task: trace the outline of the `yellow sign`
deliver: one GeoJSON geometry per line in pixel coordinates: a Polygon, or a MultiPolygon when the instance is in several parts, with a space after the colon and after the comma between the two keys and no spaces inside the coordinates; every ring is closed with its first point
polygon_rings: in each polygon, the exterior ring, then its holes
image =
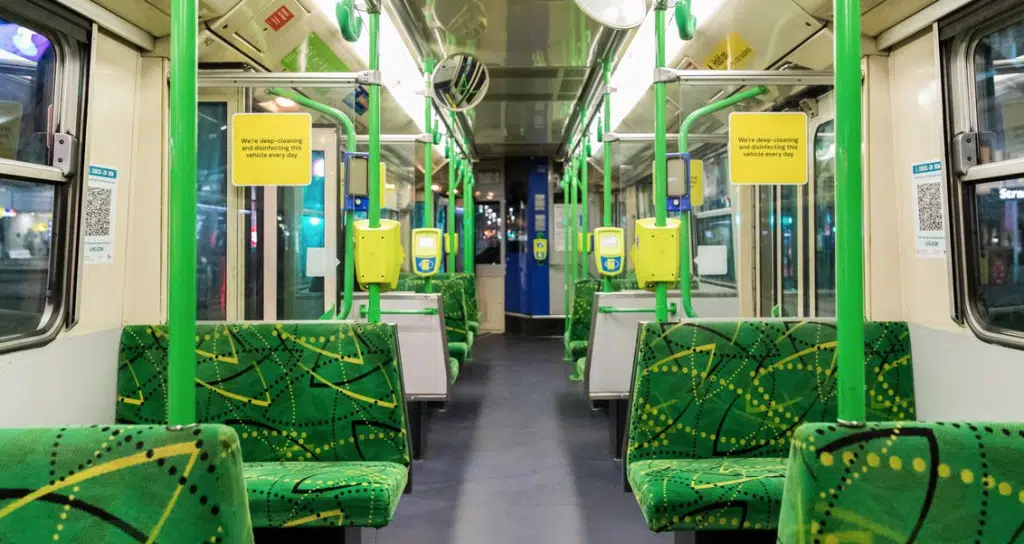
{"type": "Polygon", "coordinates": [[[807,117],[803,112],[761,113],[748,113],[734,112],[729,117],[729,161],[731,182],[735,184],[798,185],[808,182],[807,135],[807,117]]]}
{"type": "Polygon", "coordinates": [[[239,113],[232,116],[231,139],[232,148],[231,179],[234,186],[301,186],[310,184],[312,180],[312,124],[311,115],[304,113],[270,114],[249,113],[239,113]]]}
{"type": "Polygon", "coordinates": [[[691,207],[697,207],[702,206],[704,202],[704,194],[703,181],[704,177],[703,168],[703,161],[699,160],[691,160],[690,165],[690,190],[689,194],[691,207]]]}
{"type": "Polygon", "coordinates": [[[738,33],[732,32],[711,53],[704,62],[705,67],[710,70],[739,70],[746,69],[754,59],[754,50],[738,33]]]}

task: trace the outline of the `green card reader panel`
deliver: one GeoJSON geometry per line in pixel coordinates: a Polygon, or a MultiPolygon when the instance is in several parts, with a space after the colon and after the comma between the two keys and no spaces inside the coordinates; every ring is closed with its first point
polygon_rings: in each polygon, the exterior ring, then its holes
{"type": "Polygon", "coordinates": [[[600,274],[607,276],[618,276],[624,271],[625,261],[625,246],[624,229],[615,227],[601,227],[594,230],[594,249],[595,261],[600,274]]]}
{"type": "Polygon", "coordinates": [[[414,273],[421,277],[433,276],[439,273],[442,260],[443,235],[440,229],[421,228],[413,230],[412,235],[414,273]]]}

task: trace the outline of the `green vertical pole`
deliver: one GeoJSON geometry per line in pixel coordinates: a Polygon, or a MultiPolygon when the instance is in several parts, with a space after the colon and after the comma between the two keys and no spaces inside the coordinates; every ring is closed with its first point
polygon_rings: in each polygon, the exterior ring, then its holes
{"type": "Polygon", "coordinates": [[[188,425],[196,422],[195,380],[196,376],[195,344],[196,316],[196,295],[197,137],[197,0],[172,0],[170,91],[170,116],[171,132],[170,165],[169,242],[171,250],[169,262],[170,280],[168,295],[169,302],[168,325],[169,330],[168,423],[172,425],[188,425]]]}
{"type": "MultiPolygon", "coordinates": [[[[579,159],[580,165],[580,188],[581,216],[582,224],[581,228],[582,240],[582,246],[580,249],[580,279],[589,278],[588,251],[589,219],[588,215],[589,197],[589,159],[590,149],[589,134],[585,133],[580,136],[583,140],[580,145],[581,149],[581,154],[579,159]]],[[[585,106],[581,113],[585,121],[587,112],[585,106]]]]}
{"type": "Polygon", "coordinates": [[[861,0],[835,0],[836,66],[836,131],[837,277],[838,376],[839,419],[846,422],[861,423],[865,421],[865,410],[863,246],[862,142],[861,31],[861,0]]]}
{"type": "Polygon", "coordinates": [[[470,274],[474,273],[474,267],[473,258],[475,257],[473,223],[474,218],[475,220],[473,189],[473,175],[471,163],[467,164],[466,172],[463,178],[463,197],[464,203],[463,226],[463,256],[464,272],[470,274]]]}
{"type": "Polygon", "coordinates": [[[577,210],[577,196],[578,188],[577,173],[574,166],[569,182],[569,199],[570,233],[569,261],[570,277],[570,293],[574,290],[577,277],[578,265],[576,261],[578,248],[577,245],[577,232],[579,225],[579,220],[577,210]]]}
{"type": "MultiPolygon", "coordinates": [[[[665,106],[667,97],[666,84],[658,81],[655,85],[655,161],[653,195],[655,202],[655,226],[664,227],[667,223],[667,203],[666,199],[667,185],[667,126],[665,106]]],[[[660,5],[655,10],[656,42],[656,68],[663,68],[666,64],[666,39],[665,8],[660,5]]],[[[664,322],[668,320],[668,305],[667,301],[668,287],[667,283],[657,283],[656,288],[656,299],[655,314],[658,322],[664,322]]]]}
{"type": "Polygon", "coordinates": [[[569,333],[569,318],[571,307],[571,289],[569,281],[569,274],[570,269],[569,265],[570,231],[569,227],[570,223],[568,210],[569,196],[569,187],[570,169],[566,161],[566,166],[563,170],[562,179],[560,183],[563,193],[563,207],[564,257],[563,269],[564,299],[565,330],[564,335],[564,356],[565,360],[569,359],[568,343],[569,333]]]}
{"type": "Polygon", "coordinates": [[[456,173],[454,177],[449,180],[447,218],[449,241],[450,250],[447,257],[448,265],[447,274],[454,274],[456,271],[456,263],[457,245],[455,242],[456,224],[456,193],[463,174],[464,165],[461,158],[456,158],[457,164],[455,169],[456,173]]]}
{"type": "MultiPolygon", "coordinates": [[[[604,59],[603,66],[603,75],[605,87],[603,121],[603,132],[605,141],[603,143],[604,156],[603,167],[603,219],[602,226],[611,228],[613,219],[612,202],[612,143],[607,140],[607,135],[612,131],[611,122],[611,98],[608,88],[611,82],[612,70],[612,58],[609,56],[604,59]]],[[[610,277],[604,276],[602,282],[602,292],[612,292],[612,285],[610,277]]]]}
{"type": "MultiPolygon", "coordinates": [[[[448,206],[446,213],[448,220],[446,221],[445,234],[449,240],[453,241],[452,233],[454,232],[454,212],[451,210],[454,205],[454,197],[452,187],[455,181],[457,174],[457,168],[458,160],[455,153],[454,136],[449,135],[447,144],[448,150],[449,167],[448,186],[448,206]]],[[[446,260],[445,272],[450,274],[454,272],[455,262],[449,245],[448,253],[446,260]]],[[[450,121],[454,127],[454,113],[450,113],[450,121]]]]}
{"type": "MultiPolygon", "coordinates": [[[[425,133],[431,136],[431,141],[424,144],[424,199],[423,216],[421,224],[421,228],[432,228],[434,224],[434,196],[432,188],[432,176],[433,170],[432,165],[433,143],[433,103],[430,88],[431,76],[436,64],[432,58],[425,58],[423,62],[423,68],[426,80],[424,97],[425,109],[425,133]]],[[[432,294],[432,285],[431,276],[424,278],[424,291],[432,294]]]]}
{"type": "MultiPolygon", "coordinates": [[[[370,203],[368,217],[370,228],[380,228],[380,213],[382,197],[380,193],[380,127],[381,89],[380,85],[371,85],[369,91],[370,95],[369,128],[369,159],[370,203]]],[[[369,15],[370,22],[369,67],[371,71],[379,70],[379,36],[380,12],[372,11],[369,15]]],[[[381,321],[380,292],[380,286],[376,284],[369,284],[369,306],[368,321],[373,324],[381,321]]]]}

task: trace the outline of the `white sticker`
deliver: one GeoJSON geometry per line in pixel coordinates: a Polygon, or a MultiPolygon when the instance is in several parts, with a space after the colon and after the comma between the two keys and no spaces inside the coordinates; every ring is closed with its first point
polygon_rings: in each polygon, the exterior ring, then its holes
{"type": "Polygon", "coordinates": [[[550,238],[552,242],[552,252],[558,253],[565,252],[566,212],[566,205],[562,204],[555,204],[552,208],[552,212],[553,232],[550,238]]]}
{"type": "Polygon", "coordinates": [[[84,262],[88,264],[108,264],[114,262],[114,242],[117,184],[117,169],[90,164],[88,174],[87,191],[85,197],[85,210],[83,227],[84,241],[84,262]]]}
{"type": "Polygon", "coordinates": [[[941,161],[930,161],[912,165],[912,177],[914,192],[915,242],[917,256],[923,258],[945,258],[946,252],[946,240],[942,189],[943,173],[941,161]]]}

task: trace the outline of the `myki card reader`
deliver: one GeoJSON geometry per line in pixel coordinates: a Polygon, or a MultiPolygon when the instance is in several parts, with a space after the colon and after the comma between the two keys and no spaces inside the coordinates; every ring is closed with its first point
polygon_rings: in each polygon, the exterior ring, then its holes
{"type": "Polygon", "coordinates": [[[415,275],[422,277],[433,276],[439,273],[442,260],[443,235],[440,229],[421,228],[412,230],[412,253],[415,275]]]}
{"type": "Polygon", "coordinates": [[[534,259],[538,262],[542,262],[547,259],[548,251],[548,241],[543,238],[536,238],[533,242],[533,251],[534,259]]]}
{"type": "Polygon", "coordinates": [[[594,229],[594,252],[596,264],[601,275],[608,276],[618,276],[624,271],[625,243],[623,228],[614,227],[602,227],[594,229]]]}

